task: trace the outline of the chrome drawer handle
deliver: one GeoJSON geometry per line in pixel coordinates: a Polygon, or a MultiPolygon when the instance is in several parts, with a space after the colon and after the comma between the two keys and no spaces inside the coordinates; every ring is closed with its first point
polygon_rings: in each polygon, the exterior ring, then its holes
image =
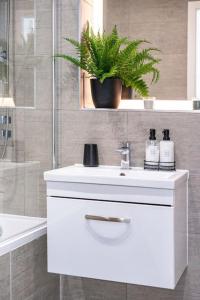
{"type": "Polygon", "coordinates": [[[130,218],[118,217],[106,217],[94,215],[85,215],[85,219],[88,220],[104,221],[109,222],[125,223],[130,223],[131,221],[131,219],[130,218]]]}

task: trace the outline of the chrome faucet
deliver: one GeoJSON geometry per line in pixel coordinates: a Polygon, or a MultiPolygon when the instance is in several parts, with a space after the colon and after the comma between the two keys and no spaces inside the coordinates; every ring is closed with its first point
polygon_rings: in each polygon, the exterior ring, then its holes
{"type": "Polygon", "coordinates": [[[121,147],[119,149],[115,150],[121,154],[121,169],[130,169],[130,143],[128,142],[123,142],[121,147]]]}

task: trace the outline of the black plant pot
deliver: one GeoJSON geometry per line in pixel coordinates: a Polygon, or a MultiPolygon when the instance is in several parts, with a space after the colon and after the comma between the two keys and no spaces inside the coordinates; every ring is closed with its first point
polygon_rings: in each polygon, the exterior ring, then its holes
{"type": "Polygon", "coordinates": [[[93,101],[95,108],[108,108],[113,109],[118,108],[121,98],[122,88],[122,84],[120,79],[114,78],[106,78],[102,84],[98,79],[92,79],[90,80],[91,86],[91,92],[93,101]]]}

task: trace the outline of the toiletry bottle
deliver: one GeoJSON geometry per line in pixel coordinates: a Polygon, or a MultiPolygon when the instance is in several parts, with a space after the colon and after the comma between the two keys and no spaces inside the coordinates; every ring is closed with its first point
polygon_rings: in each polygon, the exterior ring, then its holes
{"type": "Polygon", "coordinates": [[[160,166],[169,167],[173,167],[174,161],[174,142],[170,140],[169,131],[169,129],[164,129],[163,132],[163,139],[160,143],[160,166]]]}
{"type": "Polygon", "coordinates": [[[150,134],[149,139],[146,143],[146,156],[145,161],[146,159],[146,165],[156,165],[154,166],[158,165],[159,161],[159,144],[156,140],[156,130],[154,129],[150,129],[150,134]]]}

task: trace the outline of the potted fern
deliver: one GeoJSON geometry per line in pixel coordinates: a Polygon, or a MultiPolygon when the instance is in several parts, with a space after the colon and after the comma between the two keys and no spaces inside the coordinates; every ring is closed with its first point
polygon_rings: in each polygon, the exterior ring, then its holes
{"type": "Polygon", "coordinates": [[[126,38],[121,38],[118,34],[116,26],[115,26],[110,34],[102,33],[94,34],[92,28],[87,24],[86,28],[82,33],[81,43],[69,38],[65,39],[76,48],[78,56],[75,57],[64,54],[55,55],[72,63],[88,73],[91,79],[91,92],[93,101],[96,108],[117,108],[120,102],[122,89],[122,85],[126,87],[132,87],[139,96],[146,97],[149,95],[149,87],[144,77],[145,76],[150,74],[152,77],[152,83],[156,83],[159,78],[159,71],[156,66],[161,61],[154,56],[153,53],[160,50],[153,48],[144,48],[144,44],[148,42],[141,40],[135,40],[131,41],[126,38]]]}

